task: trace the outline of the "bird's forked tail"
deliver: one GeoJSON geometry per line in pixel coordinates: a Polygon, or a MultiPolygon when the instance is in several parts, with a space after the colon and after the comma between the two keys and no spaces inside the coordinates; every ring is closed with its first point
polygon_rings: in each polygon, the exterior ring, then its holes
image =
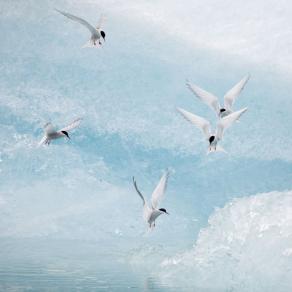
{"type": "Polygon", "coordinates": [[[210,153],[217,152],[222,152],[227,154],[228,152],[222,147],[218,145],[215,147],[217,148],[213,147],[208,147],[207,154],[208,156],[210,153]]]}
{"type": "Polygon", "coordinates": [[[102,46],[98,43],[98,40],[95,45],[94,42],[91,40],[89,40],[81,47],[84,48],[98,48],[102,46]]]}

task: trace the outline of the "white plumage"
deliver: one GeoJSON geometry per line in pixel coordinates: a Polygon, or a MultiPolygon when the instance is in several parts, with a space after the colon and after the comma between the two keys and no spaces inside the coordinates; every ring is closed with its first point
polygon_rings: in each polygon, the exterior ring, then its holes
{"type": "Polygon", "coordinates": [[[48,145],[52,142],[50,141],[53,140],[66,137],[69,139],[70,139],[68,132],[78,127],[82,119],[80,118],[77,119],[72,122],[72,123],[65,127],[59,130],[55,130],[55,129],[51,123],[47,123],[44,127],[44,136],[40,142],[39,142],[38,146],[44,145],[48,145]]]}
{"type": "Polygon", "coordinates": [[[195,96],[208,106],[215,112],[218,117],[222,118],[232,113],[233,111],[233,106],[236,99],[244,88],[250,77],[250,75],[247,75],[235,85],[225,94],[224,99],[224,107],[221,107],[219,101],[218,97],[194,84],[191,84],[188,80],[186,84],[189,89],[193,92],[195,96]]]}
{"type": "Polygon", "coordinates": [[[133,183],[136,190],[138,194],[141,198],[143,202],[143,215],[144,221],[148,223],[151,229],[155,227],[155,220],[162,214],[168,214],[168,212],[163,208],[158,209],[158,206],[162,199],[163,199],[166,189],[169,175],[169,171],[166,171],[162,176],[159,182],[153,192],[151,198],[151,204],[149,205],[140,191],[137,186],[137,184],[134,177],[133,178],[133,183]]]}
{"type": "Polygon", "coordinates": [[[83,25],[84,26],[89,30],[91,34],[91,38],[90,39],[83,47],[98,47],[102,45],[101,40],[102,37],[103,39],[104,41],[105,39],[105,35],[104,31],[101,30],[101,26],[104,19],[105,18],[101,15],[97,26],[95,27],[85,20],[81,18],[63,11],[56,9],[54,9],[58,12],[68,18],[83,25]]]}
{"type": "Polygon", "coordinates": [[[218,147],[217,144],[223,137],[225,130],[231,126],[234,122],[238,120],[243,113],[247,111],[247,108],[234,112],[218,120],[217,124],[217,128],[215,133],[211,133],[211,125],[209,121],[204,118],[189,112],[181,108],[177,108],[178,112],[188,121],[195,125],[199,130],[201,130],[206,139],[209,143],[208,153],[215,151],[226,151],[222,147],[218,147]]]}

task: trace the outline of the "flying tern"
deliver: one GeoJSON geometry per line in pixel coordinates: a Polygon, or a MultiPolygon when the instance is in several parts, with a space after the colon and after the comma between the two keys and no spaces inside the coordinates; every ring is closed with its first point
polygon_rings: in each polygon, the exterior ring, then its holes
{"type": "Polygon", "coordinates": [[[98,47],[102,45],[101,41],[101,37],[105,42],[105,36],[106,36],[105,32],[101,29],[101,27],[103,20],[103,16],[100,16],[100,19],[98,25],[95,27],[85,20],[81,18],[65,12],[57,9],[55,9],[55,10],[63,15],[68,18],[81,24],[87,28],[91,33],[91,37],[90,40],[82,47],[98,47]]]}
{"type": "Polygon", "coordinates": [[[209,144],[208,153],[217,151],[221,151],[226,152],[223,148],[216,145],[223,137],[225,130],[231,126],[234,122],[238,120],[243,113],[247,111],[247,107],[238,111],[232,113],[218,120],[217,124],[217,128],[215,132],[211,133],[211,126],[209,121],[202,117],[196,115],[185,110],[181,108],[177,108],[178,112],[188,121],[195,125],[199,129],[200,129],[205,137],[209,144]]]}
{"type": "Polygon", "coordinates": [[[166,171],[162,176],[154,191],[153,191],[150,204],[148,204],[144,197],[138,188],[134,176],[133,179],[133,183],[136,190],[138,194],[141,198],[143,202],[143,217],[145,221],[145,222],[149,224],[149,228],[153,229],[155,226],[155,221],[160,215],[165,214],[170,214],[163,208],[159,208],[158,210],[158,205],[159,203],[162,199],[166,190],[168,178],[169,176],[169,171],[166,171]]]}
{"type": "Polygon", "coordinates": [[[223,107],[220,105],[218,97],[194,84],[191,84],[188,80],[186,83],[187,87],[192,91],[194,95],[211,108],[216,114],[219,118],[222,118],[232,113],[233,112],[232,108],[234,103],[236,99],[244,88],[250,77],[250,75],[247,75],[242,79],[227,92],[224,97],[224,105],[223,107]]]}
{"type": "Polygon", "coordinates": [[[69,133],[68,132],[79,126],[80,123],[82,119],[80,118],[77,119],[72,122],[72,123],[65,127],[57,131],[55,129],[52,124],[53,123],[49,123],[45,124],[44,129],[44,136],[38,145],[40,146],[43,145],[49,145],[51,142],[51,140],[60,139],[58,138],[63,138],[67,137],[67,139],[70,139],[69,133]]]}

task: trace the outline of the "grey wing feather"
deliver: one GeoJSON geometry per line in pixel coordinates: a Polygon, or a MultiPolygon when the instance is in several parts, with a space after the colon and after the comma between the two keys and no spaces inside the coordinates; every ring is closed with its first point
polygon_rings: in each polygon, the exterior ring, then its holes
{"type": "Polygon", "coordinates": [[[250,78],[250,75],[247,75],[235,85],[225,94],[224,99],[224,106],[226,110],[228,110],[232,111],[232,108],[234,103],[236,99],[244,88],[250,78]]]}
{"type": "Polygon", "coordinates": [[[55,9],[56,11],[60,13],[66,17],[83,25],[89,29],[89,30],[92,34],[96,33],[96,29],[89,23],[85,20],[81,18],[71,14],[65,12],[57,9],[55,9]]]}
{"type": "Polygon", "coordinates": [[[72,123],[65,127],[59,130],[60,131],[69,131],[79,126],[82,120],[82,118],[77,118],[79,119],[75,119],[72,123]]]}
{"type": "Polygon", "coordinates": [[[52,123],[48,122],[50,123],[46,123],[44,126],[44,131],[45,135],[48,135],[55,132],[55,128],[53,127],[52,123]]]}
{"type": "Polygon", "coordinates": [[[48,139],[47,141],[47,136],[45,135],[38,144],[38,148],[39,147],[47,143],[48,139]]]}
{"type": "Polygon", "coordinates": [[[244,109],[234,112],[223,118],[218,121],[217,127],[216,138],[219,140],[221,140],[226,129],[230,127],[234,122],[238,120],[243,113],[247,111],[247,108],[244,108],[244,109]]]}
{"type": "Polygon", "coordinates": [[[101,14],[97,25],[96,28],[99,29],[100,29],[105,19],[105,16],[102,14],[101,14]]]}
{"type": "Polygon", "coordinates": [[[217,97],[211,93],[210,93],[205,90],[194,84],[191,84],[187,79],[186,84],[187,86],[193,94],[212,109],[218,115],[220,111],[220,105],[217,97]]]}
{"type": "Polygon", "coordinates": [[[166,171],[166,173],[164,173],[156,187],[152,194],[151,203],[153,209],[155,209],[157,208],[160,201],[162,200],[165,193],[169,176],[169,171],[166,171]]]}
{"type": "Polygon", "coordinates": [[[193,124],[199,129],[202,131],[206,139],[209,139],[210,135],[210,122],[207,120],[201,117],[187,111],[181,108],[177,108],[177,110],[185,119],[193,124]]]}
{"type": "Polygon", "coordinates": [[[136,191],[142,200],[143,202],[143,207],[145,204],[145,200],[142,194],[138,188],[134,177],[133,178],[133,183],[136,190],[136,191]]]}

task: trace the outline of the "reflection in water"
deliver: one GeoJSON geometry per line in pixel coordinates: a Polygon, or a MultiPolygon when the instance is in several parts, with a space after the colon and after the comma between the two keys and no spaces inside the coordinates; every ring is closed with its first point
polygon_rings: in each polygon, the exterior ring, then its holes
{"type": "Polygon", "coordinates": [[[120,253],[112,246],[108,246],[108,250],[100,250],[99,243],[95,242],[50,241],[46,242],[43,240],[2,240],[0,244],[0,291],[69,291],[75,290],[90,291],[123,291],[127,290],[140,291],[172,291],[171,287],[162,286],[156,278],[150,275],[149,271],[139,269],[135,269],[128,259],[128,255],[120,253]],[[113,253],[108,251],[113,249],[113,253]]]}

